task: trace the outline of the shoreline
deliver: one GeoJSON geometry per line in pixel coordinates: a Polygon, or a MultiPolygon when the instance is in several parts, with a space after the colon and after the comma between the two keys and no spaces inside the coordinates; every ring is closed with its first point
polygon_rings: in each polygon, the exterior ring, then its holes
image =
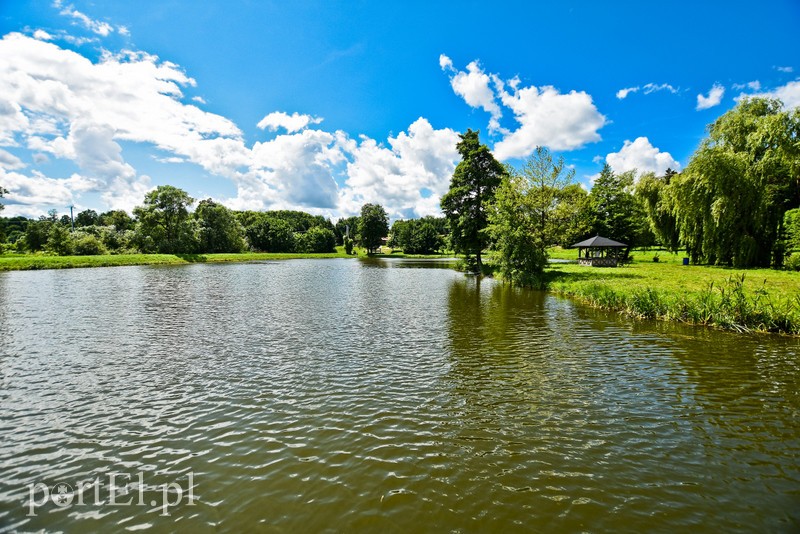
{"type": "MultiPolygon", "coordinates": [[[[551,262],[545,271],[545,291],[571,299],[591,307],[621,314],[636,319],[647,319],[717,328],[743,333],[775,333],[796,337],[800,336],[800,273],[767,269],[735,269],[702,265],[682,266],[678,256],[668,256],[664,262],[648,262],[645,258],[651,256],[652,252],[637,252],[632,263],[622,267],[609,268],[583,267],[573,263],[551,262]]],[[[142,265],[185,265],[195,263],[239,263],[299,259],[366,258],[364,254],[348,255],[342,250],[332,253],[254,253],[184,254],[143,254],[80,256],[0,255],[0,271],[112,267],[142,265]]],[[[417,259],[452,259],[452,255],[407,255],[396,253],[369,256],[378,259],[394,258],[417,259]]],[[[554,260],[564,260],[566,254],[555,251],[554,260]]]]}

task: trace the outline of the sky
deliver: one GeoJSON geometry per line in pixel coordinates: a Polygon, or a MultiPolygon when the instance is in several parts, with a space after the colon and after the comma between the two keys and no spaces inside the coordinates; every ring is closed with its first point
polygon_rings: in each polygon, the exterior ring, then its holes
{"type": "Polygon", "coordinates": [[[616,172],[682,170],[706,133],[707,126],[747,95],[779,97],[787,108],[800,106],[800,4],[797,0],[644,2],[640,1],[378,1],[139,0],[0,0],[0,185],[8,190],[3,215],[36,217],[49,211],[133,209],[153,187],[169,184],[184,189],[197,200],[212,198],[234,209],[297,209],[334,218],[358,213],[365,202],[383,204],[392,219],[436,215],[459,157],[455,147],[460,132],[475,129],[499,160],[519,168],[538,146],[545,146],[576,169],[576,180],[587,188],[606,162],[616,172]]]}

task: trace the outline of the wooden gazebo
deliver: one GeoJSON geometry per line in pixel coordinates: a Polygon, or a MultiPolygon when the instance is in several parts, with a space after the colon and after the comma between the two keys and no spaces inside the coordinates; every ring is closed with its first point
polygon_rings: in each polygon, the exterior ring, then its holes
{"type": "Polygon", "coordinates": [[[585,266],[604,267],[615,267],[625,256],[629,245],[597,235],[597,236],[575,244],[570,248],[578,248],[578,263],[585,266]]]}

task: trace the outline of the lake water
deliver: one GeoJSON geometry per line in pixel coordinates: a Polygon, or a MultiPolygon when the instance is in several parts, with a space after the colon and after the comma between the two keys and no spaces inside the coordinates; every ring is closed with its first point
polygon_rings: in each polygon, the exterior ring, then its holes
{"type": "Polygon", "coordinates": [[[440,532],[583,531],[606,532],[797,532],[800,528],[800,347],[797,340],[631,321],[581,307],[568,300],[467,277],[435,263],[394,260],[361,261],[344,259],[0,273],[0,531],[115,532],[150,528],[157,532],[440,532]]]}

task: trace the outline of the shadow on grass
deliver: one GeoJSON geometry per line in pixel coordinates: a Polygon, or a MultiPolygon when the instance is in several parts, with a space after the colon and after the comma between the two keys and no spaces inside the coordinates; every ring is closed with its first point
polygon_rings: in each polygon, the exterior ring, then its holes
{"type": "Polygon", "coordinates": [[[618,269],[608,268],[599,268],[587,267],[585,271],[563,271],[556,267],[551,267],[543,272],[543,281],[546,287],[555,282],[581,281],[598,279],[605,274],[609,275],[616,279],[640,279],[645,277],[644,275],[627,272],[622,272],[618,269]]]}
{"type": "Polygon", "coordinates": [[[206,255],[196,254],[175,254],[175,256],[187,262],[194,263],[200,263],[208,261],[206,255]]]}

